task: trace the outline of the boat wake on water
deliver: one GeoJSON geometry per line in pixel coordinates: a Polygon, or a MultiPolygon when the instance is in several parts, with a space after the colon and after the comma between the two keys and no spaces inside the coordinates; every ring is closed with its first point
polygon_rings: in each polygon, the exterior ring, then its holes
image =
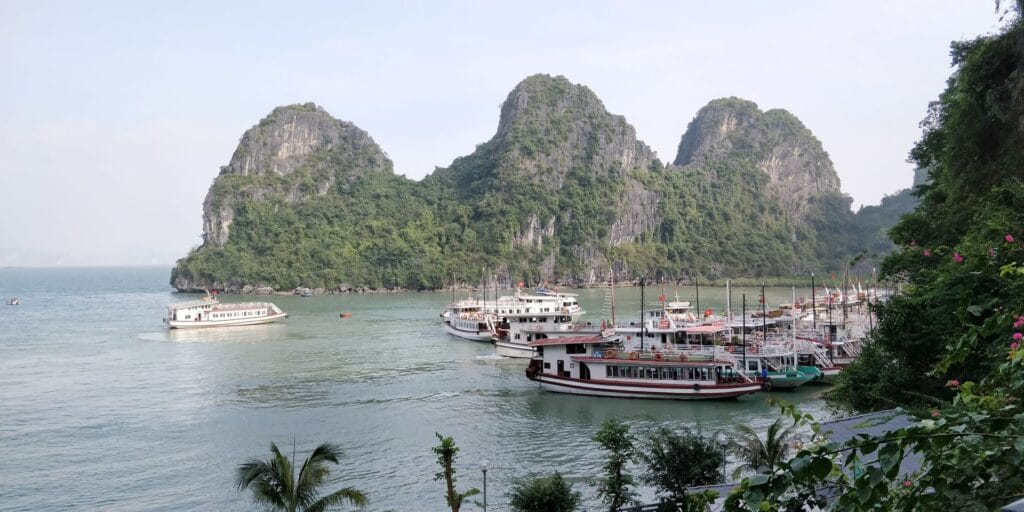
{"type": "Polygon", "coordinates": [[[500,355],[496,353],[490,353],[492,354],[474,356],[474,360],[486,361],[493,360],[497,361],[502,360],[512,359],[505,356],[500,355]]]}

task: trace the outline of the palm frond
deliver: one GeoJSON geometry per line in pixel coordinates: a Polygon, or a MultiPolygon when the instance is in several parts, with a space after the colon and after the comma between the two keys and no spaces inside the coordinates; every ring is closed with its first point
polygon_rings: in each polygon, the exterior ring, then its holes
{"type": "Polygon", "coordinates": [[[331,443],[323,443],[315,448],[311,454],[304,462],[299,472],[296,484],[296,495],[298,503],[304,506],[309,505],[317,500],[317,489],[326,479],[330,472],[326,465],[327,461],[337,465],[343,453],[340,447],[331,443]]]}
{"type": "Polygon", "coordinates": [[[314,503],[305,508],[305,512],[325,512],[329,507],[347,502],[353,506],[362,507],[368,503],[368,500],[362,492],[352,487],[346,487],[321,498],[314,503]]]}
{"type": "Polygon", "coordinates": [[[281,453],[275,443],[271,443],[271,451],[274,456],[274,464],[276,467],[277,478],[280,483],[281,492],[285,497],[285,502],[295,502],[296,498],[293,466],[288,457],[281,453]]]}
{"type": "Polygon", "coordinates": [[[254,502],[283,508],[288,501],[288,497],[282,484],[278,465],[274,459],[262,460],[253,458],[239,466],[237,472],[236,485],[239,491],[249,488],[252,492],[254,502]]]}

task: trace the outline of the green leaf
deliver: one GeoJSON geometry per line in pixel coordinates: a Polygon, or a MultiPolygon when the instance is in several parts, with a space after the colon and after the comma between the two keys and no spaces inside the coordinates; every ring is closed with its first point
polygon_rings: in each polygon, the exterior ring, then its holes
{"type": "Polygon", "coordinates": [[[887,474],[898,466],[901,458],[900,455],[900,446],[896,443],[887,443],[880,449],[878,460],[883,472],[887,474]]]}
{"type": "Polygon", "coordinates": [[[878,448],[878,443],[873,441],[874,442],[867,442],[861,445],[860,450],[862,454],[867,455],[872,453],[878,448]]]}
{"type": "Polygon", "coordinates": [[[833,465],[832,461],[826,457],[816,457],[811,463],[811,474],[818,479],[824,479],[831,472],[833,465]]]}
{"type": "Polygon", "coordinates": [[[979,317],[983,314],[983,310],[981,306],[977,305],[971,305],[966,308],[968,312],[977,317],[979,317]]]}
{"type": "Polygon", "coordinates": [[[757,474],[759,475],[754,475],[747,478],[748,485],[752,487],[755,486],[759,486],[767,483],[769,479],[769,475],[763,474],[757,474]]]}

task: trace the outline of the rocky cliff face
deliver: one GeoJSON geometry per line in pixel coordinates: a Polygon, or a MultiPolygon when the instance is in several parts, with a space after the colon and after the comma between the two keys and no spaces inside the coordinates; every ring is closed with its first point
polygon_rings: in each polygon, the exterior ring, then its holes
{"type": "Polygon", "coordinates": [[[794,116],[785,110],[777,109],[762,112],[755,103],[737,98],[724,98],[711,101],[697,113],[682,137],[674,165],[703,167],[713,162],[731,159],[745,160],[754,165],[769,177],[769,191],[794,222],[803,225],[815,199],[822,196],[841,193],[839,178],[828,155],[817,138],[794,116]]]}
{"type": "Polygon", "coordinates": [[[498,129],[494,138],[506,158],[500,159],[498,173],[527,176],[539,183],[559,189],[563,186],[567,173],[573,169],[584,169],[594,176],[623,178],[629,170],[650,168],[656,160],[653,151],[636,137],[635,129],[621,116],[610,114],[596,95],[586,86],[572,83],[563,76],[534,75],[520,82],[510,93],[502,106],[498,129]]]}
{"type": "Polygon", "coordinates": [[[203,206],[203,228],[206,242],[221,247],[227,242],[236,203],[244,199],[280,199],[294,203],[314,195],[323,195],[334,189],[340,177],[343,186],[367,172],[392,172],[392,163],[368,134],[351,123],[335,119],[322,108],[311,103],[277,107],[255,126],[245,132],[228,165],[222,167],[219,175],[208,193],[203,206]]]}
{"type": "Polygon", "coordinates": [[[502,106],[497,130],[493,138],[469,156],[456,160],[451,167],[439,170],[426,181],[442,180],[471,193],[462,196],[470,201],[500,193],[504,201],[527,206],[521,216],[509,219],[517,224],[512,241],[513,247],[526,247],[542,253],[543,260],[539,265],[544,279],[558,280],[564,277],[559,262],[573,261],[578,275],[606,272],[605,248],[634,240],[644,233],[652,231],[661,221],[658,211],[659,196],[631,175],[664,167],[649,147],[637,138],[635,130],[623,117],[609,113],[594,92],[561,76],[535,75],[520,82],[509,94],[502,106]],[[607,232],[598,238],[582,240],[572,235],[580,224],[594,223],[571,197],[588,197],[591,212],[607,220],[607,232]]]}

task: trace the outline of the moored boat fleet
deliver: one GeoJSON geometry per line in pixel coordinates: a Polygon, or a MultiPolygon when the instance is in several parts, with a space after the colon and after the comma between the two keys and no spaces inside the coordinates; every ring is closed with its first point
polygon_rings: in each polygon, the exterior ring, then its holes
{"type": "Polygon", "coordinates": [[[828,384],[860,353],[871,322],[867,302],[884,299],[872,290],[845,294],[832,290],[810,300],[799,299],[769,310],[765,304],[755,313],[715,315],[711,309],[700,311],[684,301],[666,301],[663,293],[656,308],[642,310],[641,320],[617,325],[614,314],[614,286],[610,287],[611,320],[597,323],[579,321],[584,314],[576,295],[542,288],[487,300],[467,299],[452,302],[442,315],[445,331],[460,338],[493,343],[497,354],[508,357],[529,359],[525,375],[546,390],[582,395],[639,398],[698,399],[733,398],[762,391],[793,388],[811,383],[828,384]]]}

